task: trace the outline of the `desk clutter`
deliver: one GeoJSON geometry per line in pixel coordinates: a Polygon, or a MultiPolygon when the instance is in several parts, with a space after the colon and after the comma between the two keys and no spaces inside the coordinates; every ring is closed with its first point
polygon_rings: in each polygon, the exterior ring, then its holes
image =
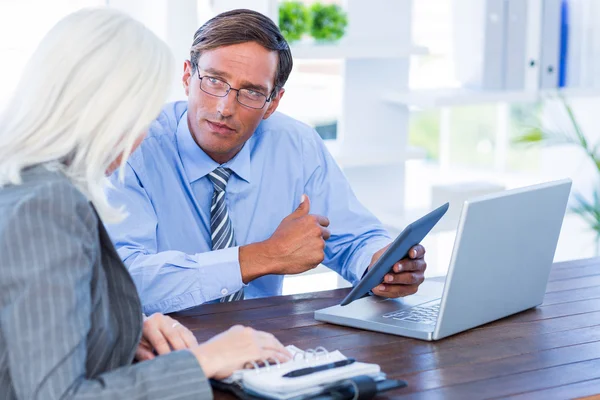
{"type": "Polygon", "coordinates": [[[377,393],[406,386],[406,382],[399,380],[388,380],[378,364],[359,362],[351,358],[347,358],[338,350],[331,352],[322,347],[314,349],[302,350],[292,345],[286,347],[293,356],[292,360],[284,363],[263,361],[261,365],[254,362],[252,368],[237,371],[225,380],[210,382],[215,388],[232,392],[242,399],[358,399],[366,399],[374,397],[377,393]]]}

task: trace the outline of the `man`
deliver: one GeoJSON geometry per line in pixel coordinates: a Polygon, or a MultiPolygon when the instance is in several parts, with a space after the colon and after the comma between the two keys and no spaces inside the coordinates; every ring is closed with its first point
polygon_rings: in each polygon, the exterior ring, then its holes
{"type": "MultiPolygon", "coordinates": [[[[195,33],[190,60],[184,64],[183,83],[188,101],[169,104],[150,128],[147,137],[129,160],[122,184],[113,176],[117,190],[109,192],[112,204],[125,204],[130,216],[120,224],[109,228],[120,255],[132,275],[142,299],[145,313],[177,311],[212,301],[228,301],[281,294],[283,275],[301,273],[323,263],[353,283],[357,282],[392,241],[377,219],[358,202],[343,174],[313,129],[275,111],[284,93],[283,87],[292,68],[292,57],[287,43],[271,20],[261,14],[247,10],[236,10],[215,16],[195,33]]],[[[419,245],[410,250],[408,259],[399,261],[373,291],[377,296],[396,297],[414,294],[422,281],[425,268],[424,248],[419,245]]]]}

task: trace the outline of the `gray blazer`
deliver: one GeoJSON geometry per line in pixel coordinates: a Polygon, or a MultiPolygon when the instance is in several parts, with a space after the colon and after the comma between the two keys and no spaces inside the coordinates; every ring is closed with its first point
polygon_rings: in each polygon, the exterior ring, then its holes
{"type": "Polygon", "coordinates": [[[213,398],[210,386],[195,357],[188,351],[180,351],[131,365],[142,332],[142,310],[135,286],[90,203],[63,174],[39,166],[23,171],[23,185],[0,187],[0,399],[57,399],[70,398],[109,399],[188,399],[213,398]]]}

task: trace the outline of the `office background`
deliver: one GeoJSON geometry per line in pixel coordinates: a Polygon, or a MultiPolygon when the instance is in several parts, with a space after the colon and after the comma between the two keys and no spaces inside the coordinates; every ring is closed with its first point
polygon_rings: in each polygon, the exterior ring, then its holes
{"type": "MultiPolygon", "coordinates": [[[[424,242],[428,250],[428,277],[446,273],[462,201],[472,196],[568,176],[574,179],[574,190],[590,200],[599,182],[597,170],[578,146],[547,146],[515,144],[515,139],[538,124],[558,133],[574,134],[567,114],[556,96],[560,93],[569,103],[591,147],[600,140],[600,25],[600,1],[588,0],[302,0],[308,7],[316,2],[339,5],[347,15],[348,24],[342,39],[331,43],[316,42],[307,35],[291,45],[295,65],[279,110],[316,127],[361,199],[393,233],[434,206],[451,199],[453,207],[443,225],[424,242]]],[[[178,62],[169,100],[184,99],[179,76],[195,29],[220,11],[239,7],[256,9],[278,21],[279,0],[0,0],[0,108],[8,99],[25,63],[46,31],[63,16],[82,7],[106,4],[125,11],[146,24],[170,45],[178,62]]],[[[566,215],[555,259],[559,261],[598,255],[598,237],[580,216],[570,212],[566,215]]],[[[346,285],[336,274],[321,266],[307,274],[285,278],[284,294],[323,290],[346,285]]]]}

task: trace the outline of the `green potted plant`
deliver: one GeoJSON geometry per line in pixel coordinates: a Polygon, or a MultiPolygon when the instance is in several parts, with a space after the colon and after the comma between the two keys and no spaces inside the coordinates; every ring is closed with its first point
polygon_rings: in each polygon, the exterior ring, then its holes
{"type": "MultiPolygon", "coordinates": [[[[536,144],[545,146],[560,145],[570,145],[579,148],[593,164],[600,176],[600,143],[592,145],[586,138],[577,120],[571,107],[563,95],[558,95],[559,103],[567,115],[570,126],[567,131],[542,127],[542,124],[527,130],[524,134],[515,139],[515,143],[519,144],[530,145],[536,144]]],[[[573,192],[573,202],[568,209],[578,215],[586,222],[589,227],[596,234],[596,254],[600,254],[600,185],[596,185],[590,200],[578,192],[573,192]]]]}
{"type": "Polygon", "coordinates": [[[310,21],[310,14],[308,9],[301,1],[285,1],[279,5],[279,27],[283,35],[288,42],[292,43],[301,39],[303,34],[307,32],[310,21]]]}
{"type": "Polygon", "coordinates": [[[326,5],[319,3],[315,3],[310,7],[311,21],[310,32],[312,37],[318,41],[335,41],[340,39],[344,35],[347,24],[347,14],[341,7],[335,4],[326,5]]]}

